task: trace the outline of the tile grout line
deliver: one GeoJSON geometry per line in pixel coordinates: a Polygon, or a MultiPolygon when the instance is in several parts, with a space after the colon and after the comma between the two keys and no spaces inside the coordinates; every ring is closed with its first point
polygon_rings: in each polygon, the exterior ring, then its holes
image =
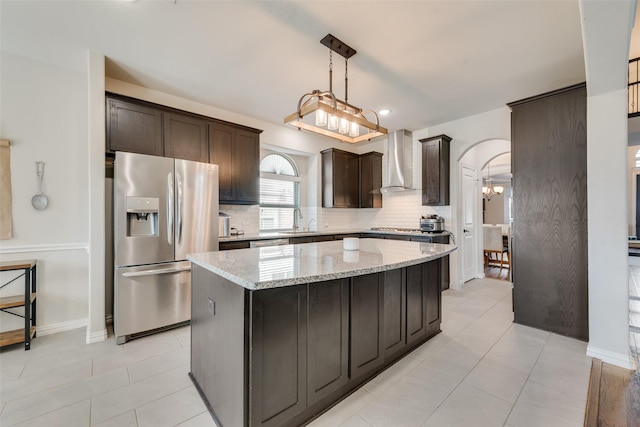
{"type": "Polygon", "coordinates": [[[551,333],[549,333],[541,350],[537,357],[535,362],[527,375],[527,377],[518,394],[505,420],[505,425],[512,414],[514,408],[518,401],[521,395],[524,388],[530,380],[530,376],[538,362],[551,336],[551,333]]]}

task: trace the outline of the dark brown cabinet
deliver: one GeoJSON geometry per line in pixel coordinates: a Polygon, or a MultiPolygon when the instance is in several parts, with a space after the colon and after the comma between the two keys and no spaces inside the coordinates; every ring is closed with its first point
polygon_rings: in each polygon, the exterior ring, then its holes
{"type": "Polygon", "coordinates": [[[221,204],[243,204],[250,205],[259,203],[259,133],[250,131],[227,124],[217,123],[210,123],[209,128],[209,162],[219,166],[219,200],[221,204]]]}
{"type": "Polygon", "coordinates": [[[235,204],[250,205],[259,203],[259,175],[260,149],[259,140],[260,130],[224,122],[211,118],[118,95],[108,94],[106,98],[107,104],[107,152],[124,151],[211,163],[219,165],[219,200],[221,204],[235,204]]]}
{"type": "Polygon", "coordinates": [[[514,235],[512,261],[514,317],[515,322],[583,340],[589,339],[588,316],[587,158],[587,98],[585,85],[581,84],[553,92],[511,103],[513,195],[514,235]]]}
{"type": "Polygon", "coordinates": [[[384,315],[383,313],[384,325],[383,329],[384,335],[384,357],[388,358],[403,350],[406,346],[406,269],[397,269],[384,272],[384,315]]]}
{"type": "Polygon", "coordinates": [[[441,266],[442,258],[434,262],[407,267],[406,272],[406,290],[407,296],[406,313],[406,328],[407,344],[409,345],[415,341],[419,341],[434,334],[440,329],[441,313],[441,301],[440,284],[441,266]]]}
{"type": "Polygon", "coordinates": [[[219,242],[219,250],[221,251],[225,250],[242,249],[249,248],[250,246],[250,241],[246,240],[242,240],[240,241],[224,241],[219,242]]]}
{"type": "Polygon", "coordinates": [[[360,155],[337,149],[328,149],[321,152],[322,158],[322,207],[337,208],[382,207],[382,199],[381,194],[375,194],[371,192],[382,187],[382,153],[373,152],[360,155]]]}
{"type": "Polygon", "coordinates": [[[111,152],[123,151],[160,156],[163,156],[162,111],[147,104],[140,104],[114,98],[106,97],[107,118],[106,122],[107,138],[107,150],[111,152]]]}
{"type": "Polygon", "coordinates": [[[382,153],[374,152],[370,152],[359,156],[360,168],[359,172],[360,182],[359,188],[360,194],[360,202],[359,207],[364,208],[382,208],[382,194],[378,191],[382,186],[382,153]]]}
{"type": "Polygon", "coordinates": [[[164,138],[164,153],[165,157],[203,162],[209,162],[209,154],[207,136],[207,121],[200,118],[184,114],[169,112],[163,112],[164,138]]]}
{"type": "Polygon", "coordinates": [[[422,144],[422,206],[441,206],[450,204],[450,144],[451,138],[444,134],[437,136],[431,137],[419,140],[422,144]]]}
{"type": "Polygon", "coordinates": [[[359,208],[359,159],[357,154],[351,153],[336,149],[329,149],[321,152],[322,156],[322,207],[337,208],[359,208]]]}
{"type": "Polygon", "coordinates": [[[381,365],[384,361],[384,335],[382,331],[384,311],[384,284],[381,273],[361,276],[356,276],[351,279],[351,370],[354,379],[381,365]]]}
{"type": "Polygon", "coordinates": [[[307,367],[308,371],[307,376],[308,381],[307,388],[308,404],[310,405],[338,390],[349,382],[349,279],[341,279],[332,281],[310,284],[308,288],[308,302],[307,367]]]}
{"type": "Polygon", "coordinates": [[[251,291],[233,283],[196,264],[192,266],[193,289],[191,331],[192,335],[190,376],[220,425],[247,426],[298,426],[304,424],[351,392],[397,359],[440,331],[440,296],[439,283],[440,259],[410,267],[415,273],[410,276],[407,268],[360,276],[279,288],[251,291]],[[408,331],[421,331],[409,341],[408,331]]]}
{"type": "Polygon", "coordinates": [[[307,360],[306,344],[307,340],[307,285],[265,290],[252,293],[251,315],[252,323],[250,367],[250,426],[279,426],[306,408],[307,360]]]}

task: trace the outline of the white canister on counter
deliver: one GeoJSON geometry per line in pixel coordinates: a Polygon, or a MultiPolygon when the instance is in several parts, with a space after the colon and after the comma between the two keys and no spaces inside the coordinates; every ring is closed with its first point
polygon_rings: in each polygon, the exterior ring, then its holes
{"type": "Polygon", "coordinates": [[[343,249],[346,250],[359,250],[359,238],[349,237],[343,239],[343,249]]]}

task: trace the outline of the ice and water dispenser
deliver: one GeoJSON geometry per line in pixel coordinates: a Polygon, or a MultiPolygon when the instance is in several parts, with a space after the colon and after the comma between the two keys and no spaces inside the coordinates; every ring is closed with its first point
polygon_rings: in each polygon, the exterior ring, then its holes
{"type": "Polygon", "coordinates": [[[127,237],[142,236],[158,236],[158,224],[159,202],[159,198],[141,197],[126,197],[127,232],[127,237]]]}

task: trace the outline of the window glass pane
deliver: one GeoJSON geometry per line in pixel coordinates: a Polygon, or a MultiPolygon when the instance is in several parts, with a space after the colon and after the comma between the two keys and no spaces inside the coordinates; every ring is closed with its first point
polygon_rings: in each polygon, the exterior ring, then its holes
{"type": "Polygon", "coordinates": [[[260,178],[260,206],[267,206],[296,207],[296,201],[295,190],[296,186],[293,181],[287,181],[264,178],[260,178]]]}
{"type": "Polygon", "coordinates": [[[280,155],[275,154],[271,154],[266,156],[261,162],[260,167],[260,171],[263,172],[273,173],[278,175],[299,176],[296,172],[294,167],[289,160],[284,157],[280,155]]]}
{"type": "Polygon", "coordinates": [[[291,230],[293,227],[293,212],[294,208],[277,208],[261,207],[260,212],[260,230],[275,230],[284,229],[291,230]]]}
{"type": "Polygon", "coordinates": [[[640,167],[640,148],[637,152],[636,150],[635,159],[635,167],[638,168],[640,167]]]}
{"type": "Polygon", "coordinates": [[[270,154],[263,159],[260,165],[261,174],[260,183],[260,230],[291,230],[293,226],[293,210],[299,206],[299,182],[296,166],[287,158],[277,154],[270,154]],[[273,178],[266,176],[273,174],[273,178]]]}

